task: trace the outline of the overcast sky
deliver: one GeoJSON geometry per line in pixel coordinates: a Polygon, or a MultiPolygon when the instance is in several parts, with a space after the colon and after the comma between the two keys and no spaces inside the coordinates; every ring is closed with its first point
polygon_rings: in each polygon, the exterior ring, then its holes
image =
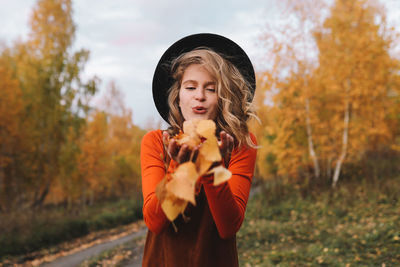
{"type": "MultiPolygon", "coordinates": [[[[124,93],[126,105],[133,110],[133,122],[143,127],[148,125],[147,121],[156,122],[162,120],[157,112],[152,98],[151,89],[152,76],[156,65],[163,52],[174,42],[183,37],[190,34],[204,32],[210,32],[223,35],[237,42],[248,54],[257,70],[261,51],[257,39],[266,23],[273,23],[279,20],[278,11],[274,0],[205,0],[199,1],[177,0],[80,0],[75,0],[73,5],[74,9],[74,18],[77,28],[75,45],[76,49],[84,48],[91,51],[90,59],[86,66],[85,77],[96,75],[102,79],[100,95],[109,82],[114,80],[120,90],[124,93]]],[[[0,40],[10,45],[17,38],[25,39],[28,31],[28,19],[36,0],[20,0],[16,1],[0,0],[0,40]]],[[[400,19],[400,0],[384,0],[389,12],[389,20],[394,21],[400,19]]]]}

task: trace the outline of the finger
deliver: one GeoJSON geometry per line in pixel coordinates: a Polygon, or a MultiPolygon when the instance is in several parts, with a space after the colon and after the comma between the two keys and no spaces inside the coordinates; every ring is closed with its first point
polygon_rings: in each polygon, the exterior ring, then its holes
{"type": "Polygon", "coordinates": [[[169,139],[169,135],[167,131],[164,131],[163,133],[162,140],[163,138],[163,142],[166,146],[168,143],[169,139]]]}
{"type": "Polygon", "coordinates": [[[179,147],[177,143],[176,144],[176,140],[172,139],[169,143],[168,148],[168,152],[170,155],[172,159],[176,160],[177,154],[178,156],[179,148],[179,147]]]}
{"type": "Polygon", "coordinates": [[[225,131],[221,131],[220,136],[221,141],[220,148],[221,151],[224,152],[226,151],[227,143],[227,138],[226,133],[225,131]]]}
{"type": "Polygon", "coordinates": [[[199,146],[198,146],[194,148],[192,154],[191,158],[192,157],[191,161],[192,159],[192,162],[196,162],[199,152],[199,146]]]}
{"type": "Polygon", "coordinates": [[[228,142],[228,147],[227,145],[228,149],[227,149],[230,153],[233,149],[234,145],[234,140],[232,136],[228,134],[227,136],[228,142]]]}
{"type": "Polygon", "coordinates": [[[177,162],[179,163],[183,163],[189,160],[191,152],[189,148],[185,143],[180,149],[177,158],[177,162]]]}

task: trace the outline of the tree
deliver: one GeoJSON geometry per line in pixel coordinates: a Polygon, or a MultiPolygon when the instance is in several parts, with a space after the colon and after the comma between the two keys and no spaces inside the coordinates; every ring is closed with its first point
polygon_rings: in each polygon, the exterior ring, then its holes
{"type": "Polygon", "coordinates": [[[336,0],[327,13],[323,11],[313,12],[315,7],[292,1],[286,1],[291,15],[297,19],[299,27],[296,31],[290,30],[291,24],[284,30],[284,34],[267,39],[273,46],[268,49],[271,53],[272,64],[262,77],[270,106],[264,108],[269,114],[266,120],[269,124],[270,148],[274,156],[279,175],[287,175],[291,177],[312,177],[317,178],[321,175],[332,180],[332,185],[336,186],[343,163],[357,160],[369,149],[374,146],[388,146],[396,136],[395,132],[392,107],[395,106],[396,97],[391,97],[389,92],[394,92],[398,99],[398,62],[389,52],[395,41],[393,31],[387,28],[384,13],[380,6],[370,1],[352,1],[336,0]],[[328,14],[324,19],[314,14],[328,14]]]}
{"type": "Polygon", "coordinates": [[[66,141],[70,127],[80,128],[84,120],[80,117],[88,111],[88,98],[95,93],[98,79],[94,78],[85,83],[81,81],[80,75],[90,53],[84,49],[77,52],[71,52],[71,47],[74,39],[75,27],[72,18],[72,5],[70,0],[39,0],[33,11],[30,21],[30,28],[29,38],[26,43],[17,43],[14,49],[15,67],[16,76],[20,82],[23,94],[26,126],[32,148],[32,153],[26,168],[30,170],[30,180],[34,189],[32,193],[32,205],[37,206],[42,204],[50,189],[51,185],[58,176],[60,169],[59,159],[61,150],[66,141]]]}
{"type": "Polygon", "coordinates": [[[22,140],[20,125],[22,106],[22,102],[21,97],[22,93],[17,80],[13,77],[12,72],[7,61],[7,54],[5,51],[0,58],[0,211],[9,209],[9,203],[13,201],[15,190],[19,182],[15,174],[18,161],[18,152],[20,152],[20,143],[22,140]]]}
{"type": "Polygon", "coordinates": [[[336,156],[335,170],[332,179],[332,185],[335,186],[339,178],[341,167],[347,155],[358,157],[372,146],[388,144],[393,141],[393,133],[388,121],[389,112],[388,108],[394,104],[392,99],[388,96],[388,91],[396,86],[399,67],[397,60],[393,59],[389,52],[394,40],[391,32],[386,27],[386,18],[380,6],[368,1],[349,1],[337,0],[331,10],[331,15],[325,20],[322,31],[316,32],[316,39],[320,53],[318,74],[328,90],[335,91],[335,101],[328,104],[333,110],[331,120],[335,120],[333,132],[341,135],[341,142],[336,137],[337,146],[341,146],[336,156]]]}
{"type": "Polygon", "coordinates": [[[89,118],[80,142],[80,155],[78,161],[80,179],[81,183],[85,185],[82,192],[83,196],[89,193],[91,203],[98,199],[104,199],[112,197],[120,197],[140,190],[140,144],[144,131],[132,123],[132,112],[125,107],[122,94],[117,88],[113,81],[108,87],[104,95],[101,99],[101,103],[97,110],[93,112],[89,118]]]}
{"type": "Polygon", "coordinates": [[[144,131],[134,124],[132,120],[132,111],[125,106],[123,93],[117,88],[116,82],[111,82],[108,87],[102,99],[102,104],[100,108],[108,115],[108,137],[111,154],[110,162],[112,163],[110,177],[108,178],[112,181],[112,185],[110,193],[113,195],[122,195],[131,193],[133,191],[140,191],[140,176],[140,147],[141,139],[144,135],[144,131]]]}
{"type": "Polygon", "coordinates": [[[92,205],[97,195],[106,193],[110,176],[110,167],[111,163],[110,161],[111,153],[108,141],[108,130],[107,115],[103,112],[95,111],[90,117],[81,140],[80,147],[81,152],[77,162],[78,163],[79,175],[82,186],[82,191],[80,195],[83,197],[83,204],[86,204],[87,200],[87,196],[89,196],[89,203],[92,205]]]}

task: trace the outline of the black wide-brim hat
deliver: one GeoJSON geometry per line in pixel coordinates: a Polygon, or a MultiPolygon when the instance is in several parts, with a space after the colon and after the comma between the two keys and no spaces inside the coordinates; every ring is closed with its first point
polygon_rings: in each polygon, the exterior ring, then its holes
{"type": "Polygon", "coordinates": [[[199,47],[207,47],[220,54],[224,58],[229,61],[235,66],[250,85],[251,95],[250,102],[254,95],[256,85],[254,68],[248,56],[240,46],[231,40],[220,35],[208,33],[201,33],[199,34],[189,35],[177,41],[166,50],[157,64],[153,78],[152,89],[154,102],[159,113],[166,122],[168,122],[169,111],[168,98],[168,90],[173,84],[175,82],[171,73],[171,62],[180,55],[199,47]]]}

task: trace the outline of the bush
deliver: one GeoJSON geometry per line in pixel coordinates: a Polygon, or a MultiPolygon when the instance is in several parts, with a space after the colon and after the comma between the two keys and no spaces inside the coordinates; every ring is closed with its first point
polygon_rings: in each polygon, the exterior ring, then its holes
{"type": "Polygon", "coordinates": [[[87,208],[79,214],[75,215],[70,214],[62,208],[54,208],[46,211],[26,212],[22,214],[14,213],[7,216],[2,215],[0,223],[0,260],[7,255],[19,255],[33,252],[41,249],[50,247],[71,239],[84,236],[91,232],[127,224],[142,218],[142,201],[135,199],[127,199],[114,202],[109,202],[95,205],[87,208]]]}

